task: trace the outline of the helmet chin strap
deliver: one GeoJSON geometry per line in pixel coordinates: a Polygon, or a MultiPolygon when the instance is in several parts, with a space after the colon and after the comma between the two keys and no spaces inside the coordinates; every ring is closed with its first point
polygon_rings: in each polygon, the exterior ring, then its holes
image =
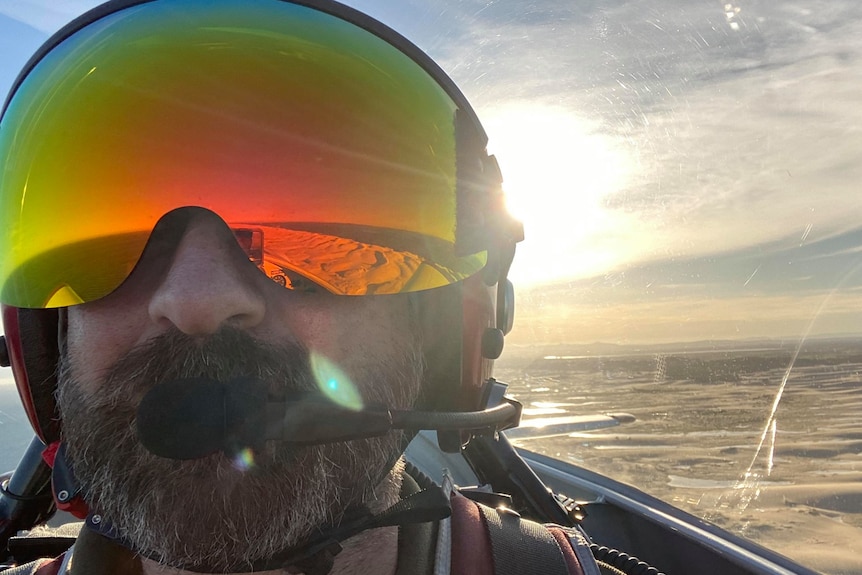
{"type": "MultiPolygon", "coordinates": [[[[433,484],[420,491],[408,496],[386,510],[376,515],[364,509],[335,527],[328,530],[319,531],[317,535],[298,545],[284,551],[265,561],[254,563],[253,571],[284,569],[292,573],[303,573],[307,575],[327,575],[333,567],[335,557],[342,549],[342,542],[364,531],[376,528],[437,521],[447,518],[452,514],[448,494],[439,486],[433,484]]],[[[193,571],[200,572],[196,567],[193,571]]]]}

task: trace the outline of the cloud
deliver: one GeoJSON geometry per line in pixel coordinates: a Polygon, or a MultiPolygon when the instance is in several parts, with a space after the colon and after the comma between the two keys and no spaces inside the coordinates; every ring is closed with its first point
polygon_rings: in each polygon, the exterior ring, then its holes
{"type": "Polygon", "coordinates": [[[0,385],[14,385],[14,379],[10,368],[0,368],[0,385]]]}
{"type": "Polygon", "coordinates": [[[11,86],[21,69],[33,53],[47,36],[37,30],[25,24],[2,15],[0,15],[0,52],[3,56],[0,60],[0,100],[4,100],[11,86]]]}
{"type": "Polygon", "coordinates": [[[18,74],[28,60],[48,37],[63,26],[85,11],[99,4],[99,0],[66,0],[59,2],[48,0],[10,0],[0,2],[0,72],[0,98],[4,99],[18,74]]]}
{"type": "Polygon", "coordinates": [[[519,295],[517,302],[518,316],[513,332],[507,336],[507,342],[514,344],[580,344],[600,341],[624,344],[668,343],[709,340],[737,340],[749,338],[796,339],[806,336],[857,334],[862,323],[862,293],[851,290],[834,294],[812,293],[801,295],[761,295],[694,298],[682,291],[674,297],[653,298],[646,292],[628,302],[596,301],[590,298],[580,299],[578,290],[571,290],[560,299],[554,299],[539,291],[529,291],[519,295]]]}
{"type": "Polygon", "coordinates": [[[101,3],[99,0],[66,0],[59,2],[52,0],[15,0],[0,3],[0,13],[50,35],[77,16],[101,3]]]}
{"type": "Polygon", "coordinates": [[[857,250],[847,247],[862,245],[862,228],[857,228],[801,245],[797,236],[702,257],[671,258],[627,266],[623,269],[589,278],[516,289],[518,320],[512,341],[589,343],[595,341],[640,343],[772,337],[791,338],[802,337],[811,325],[811,335],[859,333],[862,325],[862,267],[857,250]]]}
{"type": "MultiPolygon", "coordinates": [[[[561,253],[556,272],[562,278],[580,275],[568,264],[611,248],[619,253],[605,257],[605,269],[670,257],[685,258],[729,251],[790,238],[825,238],[853,227],[860,204],[856,187],[862,176],[862,141],[847,130],[862,124],[858,87],[862,81],[862,50],[856,40],[862,32],[862,5],[840,1],[810,10],[795,4],[747,3],[727,11],[722,3],[635,2],[567,3],[546,1],[521,2],[501,1],[463,2],[447,9],[440,60],[472,100],[482,118],[493,116],[496,110],[515,105],[540,111],[550,106],[584,122],[627,162],[627,181],[604,194],[602,219],[609,225],[583,241],[566,243],[559,225],[561,202],[546,221],[531,222],[522,252],[561,253]]],[[[556,157],[560,140],[537,135],[524,144],[533,156],[556,157]]],[[[493,126],[490,139],[517,139],[515,122],[493,126]]],[[[504,175],[522,160],[509,156],[501,158],[504,175]]],[[[546,280],[531,269],[520,275],[546,280]]]]}

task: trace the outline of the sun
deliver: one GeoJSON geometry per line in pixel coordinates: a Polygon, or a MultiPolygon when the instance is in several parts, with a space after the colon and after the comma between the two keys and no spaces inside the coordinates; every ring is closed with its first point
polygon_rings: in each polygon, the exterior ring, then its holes
{"type": "Polygon", "coordinates": [[[598,127],[562,108],[520,104],[511,104],[484,112],[489,140],[489,152],[496,155],[501,166],[509,210],[524,223],[526,239],[520,246],[510,275],[517,284],[534,284],[565,278],[586,277],[600,273],[624,259],[628,241],[623,241],[627,216],[606,207],[607,198],[625,186],[629,170],[626,154],[610,137],[600,132],[598,127]]]}

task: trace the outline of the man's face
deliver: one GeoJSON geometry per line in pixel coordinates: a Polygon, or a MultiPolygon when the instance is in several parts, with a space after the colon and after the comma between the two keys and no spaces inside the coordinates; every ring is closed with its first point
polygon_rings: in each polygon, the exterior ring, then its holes
{"type": "Polygon", "coordinates": [[[407,296],[348,297],[332,295],[319,288],[288,290],[265,277],[247,258],[224,223],[207,213],[199,214],[174,235],[157,230],[134,272],[115,292],[98,301],[68,308],[65,354],[61,362],[59,402],[69,456],[89,503],[137,549],[176,565],[203,565],[216,569],[234,568],[269,556],[306,538],[314,529],[335,522],[341,513],[364,503],[397,496],[397,482],[383,481],[400,451],[401,435],[306,448],[270,441],[261,452],[247,451],[235,460],[221,453],[191,461],[176,461],[153,456],[140,445],[134,431],[137,405],[148,390],[158,383],[192,377],[206,377],[225,382],[242,374],[266,381],[273,400],[290,391],[315,391],[319,383],[309,364],[310,353],[347,375],[344,383],[365,400],[403,409],[415,402],[423,374],[417,333],[407,296]]]}

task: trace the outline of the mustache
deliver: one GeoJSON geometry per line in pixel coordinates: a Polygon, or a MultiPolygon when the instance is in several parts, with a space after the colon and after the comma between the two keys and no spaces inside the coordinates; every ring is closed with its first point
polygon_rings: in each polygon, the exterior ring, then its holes
{"type": "Polygon", "coordinates": [[[253,377],[266,383],[271,397],[278,400],[290,392],[313,390],[315,386],[307,349],[300,344],[290,343],[275,345],[257,340],[243,331],[229,327],[225,327],[204,339],[189,336],[175,329],[159,335],[131,350],[117,361],[104,378],[104,398],[114,405],[125,403],[137,403],[155,385],[175,380],[199,377],[215,380],[223,383],[238,377],[253,377]]]}

